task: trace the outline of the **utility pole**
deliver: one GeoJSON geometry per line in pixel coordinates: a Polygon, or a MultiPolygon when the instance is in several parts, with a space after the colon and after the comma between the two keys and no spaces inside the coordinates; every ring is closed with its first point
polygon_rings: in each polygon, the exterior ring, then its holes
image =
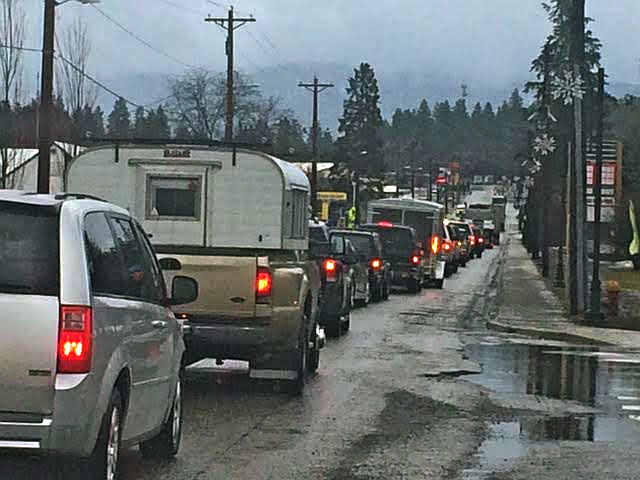
{"type": "Polygon", "coordinates": [[[305,88],[313,92],[313,109],[312,132],[312,163],[311,186],[311,205],[314,218],[317,214],[318,206],[318,178],[317,163],[318,149],[319,127],[319,117],[318,100],[319,94],[329,88],[335,87],[333,84],[320,84],[317,77],[314,77],[314,80],[312,84],[299,83],[297,87],[305,88]]]}
{"type": "Polygon", "coordinates": [[[45,0],[42,60],[41,75],[41,92],[38,140],[39,152],[37,178],[37,193],[49,193],[50,189],[51,140],[51,130],[53,103],[53,78],[54,64],[55,10],[56,4],[55,0],[45,0]]]}
{"type": "Polygon", "coordinates": [[[600,236],[601,223],[602,183],[603,143],[604,117],[604,105],[605,73],[604,68],[599,68],[598,75],[598,115],[596,140],[597,144],[596,163],[593,175],[593,184],[595,200],[594,212],[593,235],[593,267],[591,287],[591,296],[590,317],[593,323],[598,323],[602,320],[601,307],[600,255],[601,234],[600,236]]]}
{"type": "Polygon", "coordinates": [[[209,17],[205,18],[205,22],[213,22],[222,28],[227,31],[226,47],[227,65],[227,83],[226,106],[226,113],[225,134],[224,141],[230,144],[233,140],[233,127],[234,105],[234,31],[249,22],[256,22],[255,18],[251,17],[247,18],[235,18],[234,15],[233,7],[230,7],[227,18],[221,18],[209,17]]]}
{"type": "MultiPolygon", "coordinates": [[[[574,107],[573,122],[573,140],[571,144],[571,156],[569,160],[569,183],[568,187],[569,199],[569,308],[571,315],[579,314],[585,306],[585,293],[584,219],[585,200],[584,191],[583,125],[582,119],[583,109],[582,100],[574,96],[573,103],[574,107]]],[[[585,0],[572,0],[573,9],[570,58],[574,79],[581,75],[585,54],[585,38],[584,34],[585,18],[585,0]]]]}
{"type": "MultiPolygon", "coordinates": [[[[542,240],[542,274],[545,278],[549,277],[550,269],[550,255],[549,255],[551,231],[550,220],[550,201],[552,189],[551,186],[551,172],[552,152],[546,152],[542,165],[543,195],[543,204],[542,227],[543,231],[542,240]]],[[[544,129],[545,135],[549,135],[549,113],[548,109],[550,104],[550,81],[551,65],[550,50],[549,45],[546,45],[543,52],[544,62],[544,73],[542,103],[542,113],[545,117],[544,122],[544,129]]]]}

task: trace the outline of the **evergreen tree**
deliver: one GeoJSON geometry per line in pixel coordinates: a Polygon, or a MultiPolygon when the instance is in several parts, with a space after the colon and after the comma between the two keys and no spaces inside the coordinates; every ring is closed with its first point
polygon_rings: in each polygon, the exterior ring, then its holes
{"type": "Polygon", "coordinates": [[[155,113],[153,132],[152,137],[155,138],[162,138],[162,139],[170,137],[170,131],[169,120],[167,115],[162,105],[160,105],[157,109],[155,113]]]}
{"type": "Polygon", "coordinates": [[[146,138],[147,136],[148,127],[147,118],[143,107],[138,107],[135,112],[134,117],[134,123],[132,131],[132,136],[135,138],[146,138]]]}
{"type": "Polygon", "coordinates": [[[477,102],[475,105],[471,116],[474,121],[479,121],[482,119],[483,111],[480,102],[477,102]]]}
{"type": "Polygon", "coordinates": [[[354,70],[354,76],[349,79],[346,90],[347,98],[344,102],[344,112],[339,125],[339,131],[342,135],[340,143],[346,150],[346,154],[350,160],[351,167],[372,173],[381,174],[384,168],[384,159],[382,133],[383,121],[380,109],[380,93],[374,70],[369,63],[361,63],[360,67],[354,70]],[[367,151],[366,155],[360,154],[367,151]]]}
{"type": "Polygon", "coordinates": [[[131,124],[130,115],[126,100],[121,97],[115,101],[113,110],[108,118],[108,126],[107,124],[108,135],[113,138],[126,138],[130,136],[131,132],[131,124]]]}

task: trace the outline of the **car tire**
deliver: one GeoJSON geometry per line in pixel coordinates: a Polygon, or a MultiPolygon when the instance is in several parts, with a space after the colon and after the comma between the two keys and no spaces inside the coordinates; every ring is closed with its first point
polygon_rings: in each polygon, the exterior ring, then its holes
{"type": "Polygon", "coordinates": [[[118,389],[116,387],[113,391],[106,411],[102,420],[96,444],[90,457],[83,464],[80,478],[92,480],[114,480],[118,478],[119,474],[120,455],[122,439],[123,414],[124,414],[122,398],[118,389]]]}
{"type": "Polygon", "coordinates": [[[417,294],[420,290],[420,282],[417,280],[413,279],[408,281],[408,283],[407,288],[409,293],[413,294],[417,294]]]}
{"type": "Polygon", "coordinates": [[[367,291],[364,299],[359,299],[354,301],[357,307],[362,308],[367,307],[371,301],[371,295],[369,286],[367,283],[367,291]]]}
{"type": "Polygon", "coordinates": [[[443,289],[444,285],[444,279],[440,279],[438,280],[434,280],[433,283],[433,287],[436,289],[443,289]]]}
{"type": "Polygon", "coordinates": [[[170,413],[159,434],[156,436],[140,444],[140,450],[143,456],[149,458],[173,459],[178,453],[181,441],[183,424],[183,373],[180,372],[173,396],[170,413]]]}
{"type": "Polygon", "coordinates": [[[344,317],[342,321],[342,333],[346,333],[350,330],[351,326],[351,311],[344,316],[344,317]]]}
{"type": "Polygon", "coordinates": [[[325,321],[325,325],[327,336],[335,338],[341,336],[341,329],[342,317],[339,315],[332,315],[327,317],[325,321]]]}
{"type": "Polygon", "coordinates": [[[383,288],[382,299],[385,301],[389,300],[390,296],[390,287],[388,283],[386,281],[383,288]]]}
{"type": "MultiPolygon", "coordinates": [[[[314,333],[313,344],[313,348],[308,348],[306,366],[306,372],[310,374],[314,373],[318,370],[320,361],[320,350],[317,343],[314,333]]],[[[316,330],[316,325],[312,328],[315,333],[316,330]]],[[[307,340],[307,346],[309,343],[307,340]]]]}

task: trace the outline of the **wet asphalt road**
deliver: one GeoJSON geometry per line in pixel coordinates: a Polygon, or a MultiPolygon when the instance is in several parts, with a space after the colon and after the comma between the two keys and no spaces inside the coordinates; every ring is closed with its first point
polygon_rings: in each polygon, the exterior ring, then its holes
{"type": "MultiPolygon", "coordinates": [[[[185,427],[181,451],[175,462],[161,463],[143,459],[135,448],[123,453],[122,480],[294,479],[432,479],[638,478],[640,451],[640,353],[628,352],[606,352],[558,343],[541,342],[493,333],[484,328],[485,319],[495,310],[496,273],[502,251],[496,249],[475,260],[446,283],[444,291],[426,290],[417,296],[398,292],[389,300],[352,313],[352,330],[340,339],[330,339],[322,353],[319,373],[309,379],[304,395],[298,398],[274,391],[273,383],[250,381],[242,364],[230,362],[221,368],[209,361],[188,370],[185,392],[185,427]],[[604,467],[585,468],[585,454],[595,462],[600,458],[604,467]]],[[[42,472],[55,468],[47,461],[0,458],[0,479],[32,479],[51,478],[42,472]]]]}

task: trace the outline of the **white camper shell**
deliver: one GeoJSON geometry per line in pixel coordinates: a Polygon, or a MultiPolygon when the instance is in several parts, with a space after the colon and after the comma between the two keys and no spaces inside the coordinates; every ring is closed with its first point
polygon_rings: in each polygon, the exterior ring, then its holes
{"type": "Polygon", "coordinates": [[[174,246],[248,248],[264,250],[302,250],[308,247],[307,231],[309,182],[304,172],[294,165],[263,153],[239,148],[195,146],[175,147],[131,145],[90,148],[71,162],[67,174],[67,187],[69,191],[88,192],[125,208],[142,223],[145,229],[153,235],[152,241],[155,245],[174,246]]]}

